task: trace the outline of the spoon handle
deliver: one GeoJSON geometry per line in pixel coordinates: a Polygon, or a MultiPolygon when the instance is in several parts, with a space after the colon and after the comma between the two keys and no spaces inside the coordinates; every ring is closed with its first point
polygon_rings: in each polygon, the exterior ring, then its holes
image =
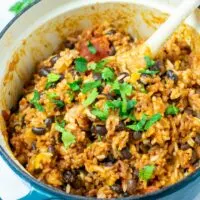
{"type": "Polygon", "coordinates": [[[152,55],[154,57],[166,41],[173,33],[178,26],[192,13],[192,11],[200,5],[200,0],[186,0],[176,9],[175,7],[174,12],[171,16],[170,16],[166,22],[162,24],[159,28],[146,42],[147,46],[151,49],[152,55]]]}

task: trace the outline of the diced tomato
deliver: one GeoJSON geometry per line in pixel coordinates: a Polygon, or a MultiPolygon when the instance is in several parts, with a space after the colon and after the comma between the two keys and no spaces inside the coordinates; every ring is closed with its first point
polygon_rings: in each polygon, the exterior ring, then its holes
{"type": "Polygon", "coordinates": [[[109,48],[109,42],[105,36],[101,36],[103,37],[94,38],[90,39],[92,40],[90,41],[95,48],[96,50],[96,54],[92,54],[88,49],[88,42],[85,41],[80,44],[80,55],[84,57],[89,61],[98,61],[108,56],[109,54],[110,49],[109,48]]]}

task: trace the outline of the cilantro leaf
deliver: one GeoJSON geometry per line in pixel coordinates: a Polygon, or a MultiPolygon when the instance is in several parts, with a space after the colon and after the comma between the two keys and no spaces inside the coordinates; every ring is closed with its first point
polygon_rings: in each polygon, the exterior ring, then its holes
{"type": "Polygon", "coordinates": [[[95,81],[84,83],[82,89],[82,93],[86,94],[87,92],[91,90],[100,86],[101,86],[101,81],[99,80],[97,81],[95,81]]]}
{"type": "Polygon", "coordinates": [[[93,89],[91,93],[89,94],[87,98],[83,103],[83,104],[85,107],[90,105],[94,102],[98,95],[97,89],[95,89],[97,88],[93,89]]]}
{"type": "Polygon", "coordinates": [[[132,88],[133,89],[131,84],[129,84],[125,82],[123,83],[121,83],[120,86],[120,91],[124,93],[126,96],[130,96],[132,92],[132,88]]]}
{"type": "Polygon", "coordinates": [[[158,70],[154,70],[144,69],[143,70],[139,70],[139,73],[144,74],[150,75],[154,75],[160,72],[158,70]]]}
{"type": "Polygon", "coordinates": [[[40,102],[38,102],[40,99],[40,93],[36,90],[34,90],[34,94],[32,99],[30,101],[31,105],[32,103],[36,109],[42,112],[44,111],[44,109],[42,105],[38,103],[40,102]]]}
{"type": "Polygon", "coordinates": [[[107,81],[112,81],[115,77],[115,75],[112,68],[108,67],[107,67],[103,69],[102,74],[102,78],[107,81]]]}
{"type": "Polygon", "coordinates": [[[107,101],[106,104],[107,108],[113,108],[111,109],[120,108],[122,103],[121,100],[115,100],[111,101],[107,101]]]}
{"type": "Polygon", "coordinates": [[[103,121],[107,119],[108,117],[108,112],[106,111],[102,111],[98,109],[93,109],[91,112],[91,113],[101,120],[103,120],[103,121]]]}
{"type": "Polygon", "coordinates": [[[91,63],[88,65],[88,69],[91,70],[95,71],[96,72],[101,72],[103,68],[104,68],[108,61],[104,59],[100,61],[99,61],[96,63],[91,63]]]}
{"type": "Polygon", "coordinates": [[[80,90],[80,86],[78,85],[82,82],[79,80],[78,81],[74,81],[74,82],[68,84],[71,89],[71,90],[75,92],[75,91],[79,91],[80,90]]]}
{"type": "Polygon", "coordinates": [[[142,180],[147,181],[151,179],[154,171],[155,170],[155,166],[153,165],[147,165],[145,166],[141,169],[139,171],[139,179],[142,180]]]}
{"type": "Polygon", "coordinates": [[[47,93],[47,97],[51,100],[57,98],[59,96],[55,93],[53,92],[51,93],[47,93]]]}
{"type": "Polygon", "coordinates": [[[55,126],[55,128],[57,131],[62,133],[62,135],[61,139],[64,144],[64,146],[66,149],[72,144],[76,142],[76,138],[73,134],[66,130],[65,129],[63,126],[63,124],[59,124],[58,121],[55,126]]]}
{"type": "Polygon", "coordinates": [[[154,65],[155,63],[154,59],[153,61],[149,56],[144,56],[144,57],[146,64],[147,68],[148,68],[154,65]]]}
{"type": "Polygon", "coordinates": [[[91,42],[90,40],[87,45],[88,49],[91,54],[96,54],[97,52],[96,48],[94,46],[91,42]]]}
{"type": "Polygon", "coordinates": [[[137,103],[137,101],[135,100],[129,100],[127,103],[127,109],[128,111],[135,107],[135,106],[137,103]]]}
{"type": "Polygon", "coordinates": [[[162,118],[162,115],[160,113],[156,113],[158,114],[155,114],[152,116],[151,117],[146,123],[144,129],[144,130],[148,130],[151,126],[162,118]]]}
{"type": "Polygon", "coordinates": [[[61,100],[54,99],[51,101],[55,104],[57,104],[55,105],[59,108],[63,108],[65,105],[65,103],[61,100]]]}
{"type": "Polygon", "coordinates": [[[166,110],[165,113],[167,115],[176,115],[180,112],[179,108],[173,105],[169,105],[166,110]]]}
{"type": "Polygon", "coordinates": [[[143,131],[143,128],[145,124],[147,121],[147,115],[145,114],[143,114],[141,120],[135,124],[132,125],[128,125],[127,127],[132,130],[137,131],[143,131]]]}
{"type": "Polygon", "coordinates": [[[9,11],[15,13],[13,14],[17,14],[21,13],[22,9],[23,10],[28,6],[34,2],[34,0],[20,0],[22,1],[18,1],[13,5],[9,8],[9,11]]]}
{"type": "Polygon", "coordinates": [[[47,82],[45,88],[48,89],[54,85],[58,80],[59,82],[59,80],[61,76],[59,74],[51,73],[49,74],[48,74],[47,78],[47,82]]]}
{"type": "Polygon", "coordinates": [[[81,57],[77,58],[75,60],[75,68],[78,72],[82,72],[82,73],[86,71],[87,69],[87,60],[85,58],[81,57]]]}

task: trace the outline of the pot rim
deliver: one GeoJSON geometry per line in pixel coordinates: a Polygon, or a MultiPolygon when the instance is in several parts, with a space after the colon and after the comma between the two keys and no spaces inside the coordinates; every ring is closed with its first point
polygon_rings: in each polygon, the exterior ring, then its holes
{"type": "MultiPolygon", "coordinates": [[[[3,148],[0,144],[0,155],[3,159],[14,172],[21,178],[26,182],[30,183],[35,189],[50,194],[57,198],[57,196],[64,198],[73,198],[83,200],[94,200],[98,198],[76,195],[68,194],[58,189],[38,181],[37,179],[29,174],[18,166],[16,163],[3,148]]],[[[144,195],[139,195],[120,198],[116,198],[119,200],[147,200],[159,198],[166,196],[175,192],[181,189],[186,186],[191,182],[197,179],[200,175],[200,168],[195,171],[186,177],[179,181],[173,184],[166,187],[160,189],[154,192],[148,193],[144,195]]],[[[0,41],[4,35],[8,30],[14,23],[22,15],[27,11],[40,2],[42,1],[40,0],[35,0],[33,3],[26,8],[19,14],[14,17],[4,28],[0,33],[0,41]]]]}

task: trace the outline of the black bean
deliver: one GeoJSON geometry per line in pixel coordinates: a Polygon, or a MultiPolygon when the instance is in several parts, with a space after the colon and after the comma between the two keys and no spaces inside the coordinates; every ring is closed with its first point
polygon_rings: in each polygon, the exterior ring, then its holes
{"type": "Polygon", "coordinates": [[[137,186],[137,180],[135,179],[129,179],[127,182],[127,190],[128,194],[133,195],[135,193],[137,186]]]}
{"type": "Polygon", "coordinates": [[[131,132],[134,140],[140,140],[142,137],[142,132],[138,131],[134,131],[132,132],[131,132]]]}
{"type": "Polygon", "coordinates": [[[41,127],[33,127],[32,130],[33,133],[37,135],[41,135],[45,134],[46,130],[45,128],[41,127]]]}
{"type": "Polygon", "coordinates": [[[67,39],[64,43],[65,48],[72,49],[74,49],[75,45],[72,41],[68,40],[67,39]]]}
{"type": "Polygon", "coordinates": [[[170,70],[169,70],[166,72],[166,76],[170,79],[174,81],[176,84],[178,80],[178,76],[176,75],[174,71],[170,70]]]}
{"type": "Polygon", "coordinates": [[[125,148],[121,150],[122,159],[129,159],[133,156],[132,155],[130,152],[128,147],[125,147],[125,148]]]}
{"type": "Polygon", "coordinates": [[[114,154],[108,154],[108,155],[103,161],[103,162],[106,166],[110,166],[114,164],[116,161],[116,160],[113,155],[114,154]]]}
{"type": "Polygon", "coordinates": [[[68,184],[74,182],[76,180],[76,176],[74,172],[67,170],[65,172],[64,170],[63,177],[64,182],[68,184]]]}
{"type": "Polygon", "coordinates": [[[117,32],[116,31],[115,29],[112,29],[108,31],[107,30],[106,35],[113,35],[117,32]]]}
{"type": "Polygon", "coordinates": [[[40,76],[44,76],[44,77],[48,76],[49,72],[50,74],[50,69],[48,68],[41,68],[38,73],[40,76]]]}
{"type": "Polygon", "coordinates": [[[195,150],[193,150],[192,153],[191,160],[190,158],[190,163],[193,164],[198,160],[198,156],[195,150]]]}
{"type": "Polygon", "coordinates": [[[48,146],[48,152],[54,154],[55,154],[55,147],[53,145],[49,145],[51,146],[48,146]]]}
{"type": "Polygon", "coordinates": [[[110,47],[109,56],[114,56],[116,54],[116,50],[114,45],[113,45],[110,47]]]}
{"type": "Polygon", "coordinates": [[[71,184],[74,189],[79,189],[84,186],[84,185],[83,181],[79,178],[75,178],[77,179],[73,182],[71,184]]]}
{"type": "Polygon", "coordinates": [[[190,148],[190,145],[187,143],[183,144],[181,144],[180,147],[181,150],[186,150],[190,148]]]}
{"type": "Polygon", "coordinates": [[[119,194],[123,192],[122,188],[120,184],[115,184],[111,186],[111,189],[117,193],[119,193],[119,194]]]}
{"type": "Polygon", "coordinates": [[[92,125],[91,130],[91,132],[97,134],[101,136],[103,136],[107,134],[107,130],[105,126],[103,125],[92,125]]]}
{"type": "Polygon", "coordinates": [[[139,145],[139,152],[143,154],[149,153],[148,152],[150,149],[150,145],[144,144],[143,143],[139,145]]]}
{"type": "Polygon", "coordinates": [[[200,145],[200,134],[197,134],[195,138],[195,142],[199,145],[200,145]]]}
{"type": "Polygon", "coordinates": [[[60,57],[60,55],[57,55],[53,56],[50,60],[50,62],[52,66],[55,65],[55,64],[60,57]]]}
{"type": "Polygon", "coordinates": [[[45,119],[45,123],[46,127],[50,128],[53,122],[54,122],[54,118],[53,117],[49,117],[45,119]]]}
{"type": "Polygon", "coordinates": [[[124,122],[122,121],[121,120],[117,126],[116,126],[115,130],[118,131],[122,131],[126,129],[126,126],[124,122]]]}
{"type": "Polygon", "coordinates": [[[105,89],[103,88],[105,87],[101,86],[99,87],[98,88],[98,92],[101,93],[103,93],[101,92],[105,89]]]}
{"type": "Polygon", "coordinates": [[[31,149],[34,150],[38,149],[36,147],[36,142],[34,140],[31,145],[31,149]]]}
{"type": "Polygon", "coordinates": [[[123,73],[120,73],[117,79],[120,83],[123,83],[125,78],[129,76],[129,73],[125,72],[121,72],[123,73]]]}
{"type": "Polygon", "coordinates": [[[93,78],[95,81],[100,80],[102,80],[102,76],[101,73],[93,73],[93,78]]]}

